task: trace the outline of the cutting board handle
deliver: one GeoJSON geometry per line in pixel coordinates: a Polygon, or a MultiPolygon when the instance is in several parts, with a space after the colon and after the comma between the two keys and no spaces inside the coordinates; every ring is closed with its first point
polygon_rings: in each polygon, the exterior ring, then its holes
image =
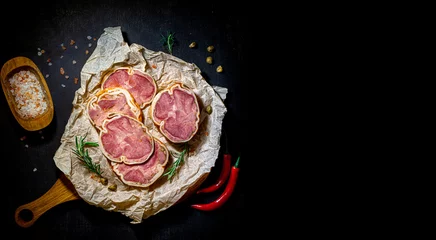
{"type": "Polygon", "coordinates": [[[16,209],[15,214],[15,220],[18,225],[25,228],[32,226],[37,219],[44,213],[50,209],[62,203],[73,200],[80,199],[73,185],[67,177],[63,173],[61,175],[52,187],[43,195],[39,198],[29,203],[20,206],[16,209]],[[28,215],[30,219],[24,218],[23,220],[24,215],[28,215]]]}

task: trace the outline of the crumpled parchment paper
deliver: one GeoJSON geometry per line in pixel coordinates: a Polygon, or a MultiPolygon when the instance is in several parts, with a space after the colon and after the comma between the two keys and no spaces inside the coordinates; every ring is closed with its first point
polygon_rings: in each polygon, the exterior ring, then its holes
{"type": "MultiPolygon", "coordinates": [[[[54,156],[55,164],[67,177],[72,182],[80,197],[88,203],[109,211],[118,212],[130,218],[132,223],[138,223],[147,218],[169,208],[180,200],[192,188],[196,188],[208,174],[214,165],[219,153],[222,128],[222,121],[227,110],[223,102],[227,93],[227,89],[222,87],[209,85],[202,76],[200,70],[195,64],[189,63],[167,53],[152,51],[140,45],[134,43],[129,46],[123,39],[121,27],[107,27],[98,40],[96,48],[84,65],[81,72],[81,87],[76,91],[72,104],[73,108],[61,139],[61,144],[54,156]],[[108,161],[98,147],[88,147],[90,157],[96,163],[100,164],[103,177],[108,178],[108,185],[101,184],[73,153],[76,136],[86,136],[86,141],[98,142],[98,132],[88,119],[86,112],[86,102],[93,92],[99,89],[102,73],[111,69],[126,65],[145,71],[154,78],[158,86],[158,92],[175,81],[180,81],[195,92],[198,98],[201,111],[199,129],[194,138],[189,141],[190,152],[172,180],[162,177],[148,188],[131,187],[123,183],[112,170],[108,161]],[[212,105],[212,112],[210,115],[205,112],[206,105],[212,105]],[[117,184],[117,191],[107,190],[110,184],[117,184]]],[[[174,161],[183,149],[183,145],[171,144],[160,133],[149,117],[149,106],[143,110],[144,118],[144,123],[149,129],[152,135],[165,143],[170,153],[169,161],[167,167],[174,161]]]]}

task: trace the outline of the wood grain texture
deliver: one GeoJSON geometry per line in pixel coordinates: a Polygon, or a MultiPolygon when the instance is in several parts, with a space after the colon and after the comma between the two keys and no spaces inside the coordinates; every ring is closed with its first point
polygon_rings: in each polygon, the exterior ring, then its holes
{"type": "Polygon", "coordinates": [[[73,200],[80,199],[80,198],[71,182],[67,178],[63,173],[61,176],[49,190],[43,195],[39,198],[27,204],[22,205],[16,209],[15,214],[15,220],[18,225],[26,228],[32,226],[39,217],[47,211],[52,208],[62,203],[73,200]],[[28,221],[20,216],[23,210],[29,210],[32,214],[32,218],[28,221]]]}
{"type": "MultiPolygon", "coordinates": [[[[56,181],[54,185],[43,195],[39,198],[29,203],[22,205],[16,209],[15,214],[15,220],[18,225],[25,228],[32,226],[40,216],[52,208],[60,204],[68,201],[81,199],[70,180],[63,174],[61,174],[60,178],[56,181]],[[27,220],[21,216],[23,211],[30,211],[31,219],[27,220]]],[[[180,200],[174,204],[178,204],[184,201],[195,192],[207,177],[209,174],[205,172],[199,179],[184,195],[180,200]]]]}
{"type": "Polygon", "coordinates": [[[54,114],[54,110],[52,98],[45,79],[39,69],[32,60],[26,57],[19,56],[11,59],[4,64],[1,70],[1,82],[2,88],[10,108],[15,118],[21,126],[25,129],[29,131],[35,131],[40,130],[44,128],[50,124],[53,118],[54,114]],[[20,70],[28,70],[34,73],[37,77],[42,87],[45,91],[45,98],[47,102],[47,110],[42,114],[36,118],[28,119],[21,117],[17,110],[14,98],[10,91],[10,85],[8,79],[15,73],[20,70]]]}

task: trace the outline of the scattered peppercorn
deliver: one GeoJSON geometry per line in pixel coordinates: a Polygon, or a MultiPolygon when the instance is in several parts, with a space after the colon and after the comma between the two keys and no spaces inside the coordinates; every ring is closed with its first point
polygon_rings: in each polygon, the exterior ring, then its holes
{"type": "Polygon", "coordinates": [[[108,188],[110,191],[116,191],[117,187],[117,185],[115,184],[110,185],[108,188]]]}
{"type": "Polygon", "coordinates": [[[212,46],[208,46],[207,49],[208,52],[213,52],[214,50],[214,46],[210,45],[212,46]]]}
{"type": "Polygon", "coordinates": [[[218,72],[222,72],[223,71],[223,67],[221,65],[217,67],[216,71],[218,72]]]}
{"type": "Polygon", "coordinates": [[[213,62],[213,60],[211,56],[209,56],[206,58],[206,62],[209,64],[212,64],[213,62]]]}
{"type": "Polygon", "coordinates": [[[212,113],[212,109],[211,105],[208,105],[205,110],[208,114],[211,114],[212,113]]]}
{"type": "Polygon", "coordinates": [[[108,180],[106,178],[102,177],[99,179],[100,183],[104,184],[102,185],[107,185],[108,184],[108,180]]]}
{"type": "Polygon", "coordinates": [[[189,46],[190,48],[194,48],[198,45],[197,44],[196,42],[192,42],[189,46]]]}

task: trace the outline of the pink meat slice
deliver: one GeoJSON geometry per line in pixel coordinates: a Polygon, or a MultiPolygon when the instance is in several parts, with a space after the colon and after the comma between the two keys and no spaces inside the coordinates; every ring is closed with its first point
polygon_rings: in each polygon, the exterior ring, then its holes
{"type": "Polygon", "coordinates": [[[171,141],[177,143],[189,141],[194,136],[198,129],[199,117],[199,106],[195,94],[191,91],[177,84],[169,89],[159,93],[154,100],[152,106],[152,117],[154,122],[160,126],[161,133],[171,141]]]}
{"type": "Polygon", "coordinates": [[[154,152],[154,141],[151,135],[149,134],[147,128],[142,123],[135,119],[124,115],[115,114],[114,116],[103,121],[102,130],[100,133],[100,146],[102,147],[102,151],[109,160],[115,162],[129,164],[140,164],[146,162],[154,152]]]}
{"type": "Polygon", "coordinates": [[[132,103],[133,100],[127,91],[122,89],[113,89],[110,91],[106,91],[99,95],[91,99],[88,104],[88,115],[96,127],[101,130],[102,122],[111,115],[115,113],[119,113],[125,115],[135,118],[141,121],[142,119],[141,111],[138,106],[132,103]]]}
{"type": "Polygon", "coordinates": [[[154,152],[150,159],[143,164],[129,165],[121,163],[116,163],[112,162],[111,164],[115,173],[116,173],[125,184],[132,186],[143,187],[147,187],[154,183],[163,173],[166,165],[168,161],[168,151],[164,144],[159,141],[155,139],[154,152]]]}
{"type": "Polygon", "coordinates": [[[129,91],[141,109],[151,102],[157,91],[157,87],[155,82],[153,78],[147,74],[135,69],[128,69],[122,68],[115,71],[107,77],[102,86],[103,89],[116,87],[120,87],[125,89],[129,91]]]}

